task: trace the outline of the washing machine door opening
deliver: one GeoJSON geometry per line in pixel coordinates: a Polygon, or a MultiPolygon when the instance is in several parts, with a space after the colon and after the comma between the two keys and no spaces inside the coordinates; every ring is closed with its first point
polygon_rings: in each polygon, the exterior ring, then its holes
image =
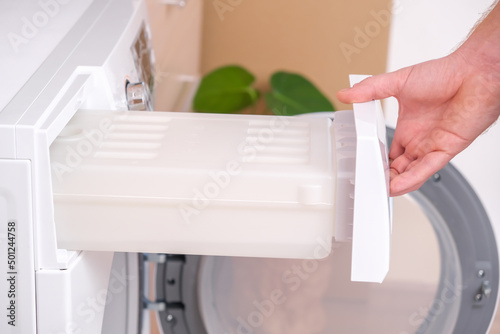
{"type": "Polygon", "coordinates": [[[438,314],[444,319],[436,333],[451,333],[459,308],[460,266],[456,249],[451,245],[448,231],[443,231],[445,247],[440,246],[440,238],[416,201],[409,197],[395,199],[395,204],[391,270],[383,284],[350,282],[351,244],[336,243],[330,256],[323,260],[300,260],[204,257],[200,269],[199,292],[200,307],[208,333],[348,333],[431,333],[431,327],[436,328],[438,314]],[[441,297],[441,281],[446,282],[446,288],[452,290],[441,297]],[[448,263],[445,269],[443,258],[448,263]]]}
{"type": "Polygon", "coordinates": [[[497,247],[490,222],[484,209],[474,191],[456,169],[449,164],[426,182],[419,190],[406,196],[394,199],[394,215],[391,269],[383,284],[350,282],[350,243],[335,243],[332,254],[324,260],[304,260],[193,256],[177,257],[158,266],[156,273],[156,300],[179,299],[179,302],[157,313],[158,323],[163,333],[190,334],[229,334],[358,333],[395,333],[399,334],[422,333],[486,333],[493,318],[498,292],[499,269],[497,247]]]}

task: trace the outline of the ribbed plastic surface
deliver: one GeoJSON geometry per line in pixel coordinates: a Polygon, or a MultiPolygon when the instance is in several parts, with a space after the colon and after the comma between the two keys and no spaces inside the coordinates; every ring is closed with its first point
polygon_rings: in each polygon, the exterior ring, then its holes
{"type": "Polygon", "coordinates": [[[336,199],[337,205],[336,212],[335,241],[352,241],[353,231],[354,195],[356,158],[356,131],[353,112],[350,110],[336,111],[334,124],[336,152],[337,174],[337,180],[336,199]]]}
{"type": "Polygon", "coordinates": [[[85,111],[81,109],[51,146],[52,173],[58,246],[71,249],[154,252],[243,256],[315,258],[317,248],[330,245],[333,234],[335,189],[334,150],[332,150],[329,118],[308,118],[243,115],[222,115],[193,113],[85,111]]]}

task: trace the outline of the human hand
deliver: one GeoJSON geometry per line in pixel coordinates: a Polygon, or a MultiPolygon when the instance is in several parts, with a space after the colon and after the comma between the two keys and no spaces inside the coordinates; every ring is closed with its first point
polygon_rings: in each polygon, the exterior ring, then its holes
{"type": "Polygon", "coordinates": [[[362,102],[394,96],[399,102],[399,115],[389,155],[391,180],[390,185],[391,196],[397,196],[417,189],[432,175],[447,164],[453,157],[464,149],[478,136],[497,120],[500,112],[500,72],[497,67],[493,70],[487,66],[477,66],[458,50],[449,56],[408,67],[397,71],[368,78],[349,89],[342,90],[337,93],[338,100],[345,103],[362,102]]]}

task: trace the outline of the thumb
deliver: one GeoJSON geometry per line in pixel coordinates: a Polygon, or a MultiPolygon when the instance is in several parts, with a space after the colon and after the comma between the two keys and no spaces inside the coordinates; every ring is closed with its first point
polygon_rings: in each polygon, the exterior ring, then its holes
{"type": "Polygon", "coordinates": [[[396,96],[409,73],[410,68],[405,68],[394,72],[369,77],[350,88],[343,89],[337,92],[337,98],[344,103],[356,103],[365,102],[377,99],[381,99],[393,96],[396,96]]]}

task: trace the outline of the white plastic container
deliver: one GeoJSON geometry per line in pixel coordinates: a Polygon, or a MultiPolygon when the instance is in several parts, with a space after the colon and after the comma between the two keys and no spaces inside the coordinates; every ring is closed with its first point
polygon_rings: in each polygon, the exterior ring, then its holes
{"type": "Polygon", "coordinates": [[[192,113],[92,111],[80,110],[70,122],[63,133],[51,146],[52,171],[58,246],[69,249],[251,256],[313,258],[318,244],[329,250],[334,227],[335,167],[329,117],[312,119],[287,117],[201,114],[192,113]]]}
{"type": "Polygon", "coordinates": [[[390,226],[387,207],[380,207],[388,198],[382,152],[377,131],[377,115],[367,107],[368,123],[359,114],[356,123],[353,111],[338,111],[333,122],[329,117],[297,117],[158,112],[79,110],[50,148],[57,240],[60,248],[80,250],[142,252],[213,255],[293,258],[321,258],[329,255],[334,235],[340,241],[353,241],[353,274],[353,280],[382,280],[388,270],[390,226]],[[360,159],[356,146],[372,137],[374,149],[360,159]],[[368,125],[368,134],[357,133],[356,127],[368,125]],[[361,194],[353,193],[362,186],[363,200],[355,201],[361,194]],[[364,180],[360,186],[356,182],[357,177],[364,180]],[[356,228],[360,237],[356,244],[356,228]],[[364,265],[355,269],[357,262],[364,265]]]}

